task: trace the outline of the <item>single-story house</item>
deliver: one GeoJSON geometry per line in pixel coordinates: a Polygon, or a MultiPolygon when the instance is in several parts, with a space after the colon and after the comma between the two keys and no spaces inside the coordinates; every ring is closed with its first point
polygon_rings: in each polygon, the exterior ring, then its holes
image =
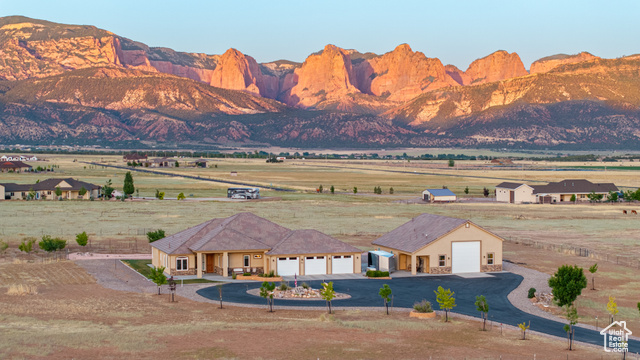
{"type": "Polygon", "coordinates": [[[56,192],[56,188],[60,188],[62,192],[62,199],[82,199],[86,200],[92,198],[99,198],[101,188],[100,186],[70,178],[64,179],[49,179],[33,184],[0,183],[0,193],[4,195],[1,199],[8,200],[24,200],[28,198],[29,194],[32,190],[35,192],[35,200],[46,199],[53,200],[57,199],[56,192]],[[84,195],[79,195],[83,187],[86,191],[84,195]]]}
{"type": "Polygon", "coordinates": [[[165,272],[170,275],[196,275],[200,278],[206,273],[215,273],[226,277],[234,273],[246,273],[259,274],[273,272],[281,276],[296,275],[317,275],[324,274],[361,273],[361,250],[315,230],[292,230],[250,213],[240,213],[226,218],[216,218],[151,243],[152,251],[152,264],[156,267],[165,267],[165,272]]]}
{"type": "Polygon", "coordinates": [[[398,270],[410,270],[415,276],[418,272],[436,274],[502,271],[502,249],[503,239],[468,220],[429,214],[422,214],[372,242],[376,249],[392,253],[396,256],[396,265],[398,270]]]}
{"type": "Polygon", "coordinates": [[[21,161],[13,160],[12,161],[8,161],[0,162],[0,172],[8,172],[12,171],[18,173],[24,171],[30,171],[33,167],[21,161]]]}
{"type": "Polygon", "coordinates": [[[448,189],[427,189],[422,192],[422,200],[433,203],[434,202],[454,202],[458,199],[455,193],[448,189]]]}
{"type": "Polygon", "coordinates": [[[503,182],[496,186],[496,201],[501,202],[513,203],[517,204],[526,203],[535,203],[536,199],[533,193],[534,188],[526,184],[520,183],[507,182],[503,182]]]}
{"type": "Polygon", "coordinates": [[[550,203],[569,202],[575,194],[576,201],[588,201],[588,195],[593,192],[603,195],[603,200],[607,199],[610,192],[620,192],[615,184],[611,183],[593,183],[584,179],[568,179],[557,182],[551,182],[546,185],[537,185],[533,186],[517,183],[504,182],[496,186],[496,200],[500,202],[521,203],[525,202],[546,204],[550,203]]]}
{"type": "Polygon", "coordinates": [[[176,160],[171,158],[167,158],[165,157],[163,158],[157,158],[149,159],[143,162],[144,167],[174,167],[176,162],[176,160]]]}
{"type": "Polygon", "coordinates": [[[123,161],[126,162],[143,162],[147,160],[147,155],[143,155],[136,153],[129,153],[131,154],[127,154],[123,155],[123,161]]]}

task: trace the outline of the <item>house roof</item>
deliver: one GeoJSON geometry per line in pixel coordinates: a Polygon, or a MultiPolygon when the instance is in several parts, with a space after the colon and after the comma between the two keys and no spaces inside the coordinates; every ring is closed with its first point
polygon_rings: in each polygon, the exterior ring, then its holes
{"type": "Polygon", "coordinates": [[[373,245],[377,245],[412,253],[420,249],[460,226],[468,222],[468,220],[437,215],[429,214],[423,214],[414,218],[408,222],[389,232],[372,242],[373,245]]]}
{"type": "Polygon", "coordinates": [[[22,168],[32,168],[32,166],[25,163],[21,161],[6,161],[0,163],[0,169],[7,168],[7,169],[22,168]]]}
{"type": "Polygon", "coordinates": [[[521,186],[527,186],[532,187],[528,185],[523,183],[504,182],[502,182],[496,186],[496,188],[500,188],[515,189],[519,188],[521,186]]]}
{"type": "Polygon", "coordinates": [[[271,249],[267,254],[272,255],[299,254],[313,254],[336,253],[360,253],[361,250],[316,230],[298,230],[292,231],[280,242],[271,249]]]}
{"type": "Polygon", "coordinates": [[[451,190],[447,189],[428,189],[424,190],[427,191],[434,196],[457,196],[451,190]]]}
{"type": "Polygon", "coordinates": [[[558,182],[552,182],[546,185],[536,186],[535,185],[533,194],[556,194],[590,193],[593,191],[597,193],[607,193],[610,191],[620,191],[614,183],[593,183],[587,180],[581,179],[568,179],[558,182]]]}
{"type": "Polygon", "coordinates": [[[5,191],[29,191],[32,189],[36,191],[49,190],[55,190],[56,187],[60,186],[61,190],[74,191],[79,190],[83,187],[87,190],[101,189],[100,186],[70,178],[53,178],[51,179],[47,179],[35,184],[26,184],[6,183],[0,184],[5,187],[5,191]],[[63,182],[67,184],[60,184],[63,182]]]}

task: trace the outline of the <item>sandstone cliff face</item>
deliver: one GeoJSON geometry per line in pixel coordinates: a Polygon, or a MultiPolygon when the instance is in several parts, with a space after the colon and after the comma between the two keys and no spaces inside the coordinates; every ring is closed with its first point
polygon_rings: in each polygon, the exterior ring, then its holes
{"type": "Polygon", "coordinates": [[[554,68],[560,65],[577,63],[591,60],[600,58],[586,52],[582,52],[576,55],[572,55],[560,54],[543,58],[536,61],[531,64],[530,72],[531,74],[538,73],[543,73],[551,71],[554,68]]]}
{"type": "Polygon", "coordinates": [[[409,45],[403,44],[395,48],[392,52],[360,62],[355,68],[358,80],[357,87],[364,93],[381,96],[393,101],[407,101],[422,93],[444,87],[458,85],[446,72],[440,60],[436,58],[427,58],[422,52],[413,52],[409,45]]]}
{"type": "Polygon", "coordinates": [[[493,53],[483,58],[478,59],[471,63],[465,73],[469,77],[471,82],[463,85],[480,84],[523,76],[528,74],[517,53],[511,53],[501,50],[493,53]]]}
{"type": "Polygon", "coordinates": [[[445,66],[445,70],[448,75],[459,85],[463,85],[471,83],[471,78],[463,71],[459,69],[455,66],[450,64],[445,66]]]}
{"type": "Polygon", "coordinates": [[[212,74],[210,85],[217,87],[228,89],[245,91],[257,95],[269,98],[276,98],[278,91],[278,80],[275,76],[263,75],[257,62],[251,57],[243,54],[235,49],[228,49],[220,58],[217,66],[212,74]]]}
{"type": "Polygon", "coordinates": [[[295,69],[293,73],[286,74],[280,99],[288,105],[305,108],[314,107],[319,103],[331,99],[337,99],[351,93],[357,93],[361,92],[354,86],[355,77],[348,52],[333,45],[327,45],[321,53],[312,55],[307,58],[300,68],[295,69]]]}

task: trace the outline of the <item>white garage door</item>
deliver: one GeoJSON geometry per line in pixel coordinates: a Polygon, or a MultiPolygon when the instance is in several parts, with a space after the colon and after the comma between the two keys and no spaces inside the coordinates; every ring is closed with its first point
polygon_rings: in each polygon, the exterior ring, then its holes
{"type": "Polygon", "coordinates": [[[290,276],[298,274],[299,276],[299,261],[298,257],[279,257],[277,263],[277,274],[280,276],[290,276]]]}
{"type": "Polygon", "coordinates": [[[452,242],[452,273],[457,273],[480,272],[480,241],[472,241],[468,242],[452,242]]]}
{"type": "Polygon", "coordinates": [[[353,256],[349,255],[343,256],[333,256],[332,261],[332,274],[340,274],[353,273],[353,256]]]}
{"type": "Polygon", "coordinates": [[[327,273],[326,268],[326,257],[322,256],[315,257],[305,257],[305,275],[323,275],[327,273]]]}

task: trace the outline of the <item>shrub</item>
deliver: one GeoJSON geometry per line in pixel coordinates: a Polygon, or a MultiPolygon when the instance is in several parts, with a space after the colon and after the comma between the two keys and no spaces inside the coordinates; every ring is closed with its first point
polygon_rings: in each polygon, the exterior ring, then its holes
{"type": "Polygon", "coordinates": [[[532,287],[528,291],[528,298],[530,299],[535,297],[535,295],[536,289],[532,287]]]}
{"type": "Polygon", "coordinates": [[[184,200],[185,198],[185,196],[183,192],[182,192],[178,194],[177,199],[178,200],[184,200]]]}
{"type": "Polygon", "coordinates": [[[305,282],[304,281],[301,285],[301,287],[305,289],[309,289],[311,287],[305,282]]]}
{"type": "Polygon", "coordinates": [[[265,273],[259,275],[260,277],[264,277],[271,278],[275,277],[275,274],[273,270],[269,271],[271,272],[265,274],[265,273]]]}
{"type": "Polygon", "coordinates": [[[428,301],[424,299],[420,302],[414,303],[413,307],[416,312],[423,313],[432,313],[433,311],[432,304],[428,301]]]}
{"type": "Polygon", "coordinates": [[[366,276],[369,277],[375,278],[380,277],[389,277],[389,273],[388,271],[370,270],[369,270],[366,272],[366,276]]]}
{"type": "Polygon", "coordinates": [[[232,279],[234,279],[234,281],[237,277],[237,275],[234,271],[232,274],[232,279]]]}
{"type": "Polygon", "coordinates": [[[33,245],[36,241],[36,239],[34,238],[29,237],[23,239],[21,244],[19,246],[19,250],[24,252],[29,253],[33,250],[33,245]]]}
{"type": "Polygon", "coordinates": [[[77,241],[78,245],[83,246],[83,247],[87,245],[88,241],[88,236],[86,232],[82,232],[82,233],[76,235],[76,243],[77,241]]]}
{"type": "Polygon", "coordinates": [[[282,291],[286,291],[290,289],[290,287],[287,283],[283,282],[282,281],[278,287],[279,290],[282,291]]]}
{"type": "Polygon", "coordinates": [[[9,246],[7,243],[1,240],[0,241],[0,253],[4,254],[5,252],[9,246]]]}
{"type": "Polygon", "coordinates": [[[161,229],[157,229],[159,230],[147,232],[147,236],[149,243],[159,240],[165,237],[165,231],[161,229]]]}
{"type": "Polygon", "coordinates": [[[43,250],[47,252],[51,252],[61,250],[65,248],[66,246],[66,240],[65,240],[58,238],[52,238],[52,237],[48,235],[44,235],[38,245],[43,250]]]}
{"type": "Polygon", "coordinates": [[[249,272],[245,272],[244,271],[243,276],[251,276],[251,273],[249,272]]]}

